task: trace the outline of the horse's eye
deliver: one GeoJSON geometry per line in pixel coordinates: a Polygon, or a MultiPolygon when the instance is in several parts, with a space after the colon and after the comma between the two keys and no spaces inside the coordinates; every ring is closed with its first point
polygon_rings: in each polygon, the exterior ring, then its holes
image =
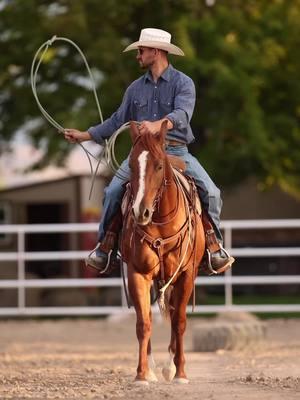
{"type": "Polygon", "coordinates": [[[158,172],[159,171],[163,169],[163,165],[161,164],[160,163],[157,167],[158,172]]]}

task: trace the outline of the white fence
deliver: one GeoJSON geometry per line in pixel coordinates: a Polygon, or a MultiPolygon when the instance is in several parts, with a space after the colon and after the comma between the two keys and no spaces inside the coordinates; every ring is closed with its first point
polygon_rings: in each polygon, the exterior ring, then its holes
{"type": "MultiPolygon", "coordinates": [[[[17,252],[0,252],[0,268],[4,268],[3,261],[16,261],[18,266],[18,277],[14,280],[0,280],[0,289],[9,289],[18,288],[18,307],[0,307],[0,316],[8,316],[85,315],[113,314],[128,311],[121,278],[113,278],[99,279],[95,278],[69,279],[25,279],[25,262],[35,260],[81,260],[88,255],[86,251],[67,251],[31,252],[25,251],[25,235],[31,233],[70,233],[89,232],[98,230],[98,225],[94,223],[83,223],[79,224],[17,225],[0,225],[0,234],[17,234],[17,252]],[[26,288],[61,288],[63,287],[119,287],[121,291],[122,306],[87,307],[26,307],[26,288]]],[[[230,269],[223,276],[209,277],[198,277],[195,285],[224,285],[225,289],[224,305],[196,305],[195,312],[208,313],[227,311],[274,312],[300,312],[300,295],[298,304],[265,304],[233,305],[232,286],[252,284],[262,285],[275,284],[300,284],[300,261],[299,263],[299,274],[295,275],[232,276],[230,269]]],[[[275,229],[300,228],[300,219],[289,220],[249,220],[223,221],[222,226],[224,233],[224,244],[231,254],[237,258],[246,257],[279,257],[286,256],[291,257],[300,256],[300,247],[233,248],[232,243],[232,230],[237,229],[241,230],[262,229],[275,229]]],[[[154,312],[159,310],[154,306],[154,312]]],[[[190,306],[187,312],[191,312],[190,306]]]]}

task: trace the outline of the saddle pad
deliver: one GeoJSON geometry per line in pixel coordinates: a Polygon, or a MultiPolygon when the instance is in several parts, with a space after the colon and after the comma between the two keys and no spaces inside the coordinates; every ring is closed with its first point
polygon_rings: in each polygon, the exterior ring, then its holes
{"type": "Polygon", "coordinates": [[[125,216],[127,208],[128,208],[130,201],[130,183],[127,183],[126,186],[126,190],[122,200],[121,207],[121,212],[123,217],[125,216]]]}

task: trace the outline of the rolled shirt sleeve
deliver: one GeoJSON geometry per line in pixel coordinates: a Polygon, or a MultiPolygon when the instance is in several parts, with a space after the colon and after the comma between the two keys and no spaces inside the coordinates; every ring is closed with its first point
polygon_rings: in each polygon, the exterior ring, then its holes
{"type": "Polygon", "coordinates": [[[184,75],[184,79],[181,79],[176,90],[174,105],[174,110],[170,113],[165,116],[168,119],[173,123],[173,129],[181,131],[187,129],[190,123],[195,105],[196,96],[195,87],[193,81],[188,77],[184,75]]]}
{"type": "Polygon", "coordinates": [[[118,129],[126,122],[130,121],[130,96],[131,86],[129,86],[125,93],[121,104],[117,111],[112,114],[110,118],[106,119],[103,123],[90,127],[88,130],[92,138],[96,143],[103,144],[104,140],[108,138],[118,129]]]}

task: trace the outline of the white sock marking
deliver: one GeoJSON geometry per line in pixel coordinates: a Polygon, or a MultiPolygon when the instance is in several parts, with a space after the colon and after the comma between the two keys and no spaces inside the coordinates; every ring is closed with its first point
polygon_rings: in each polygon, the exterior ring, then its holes
{"type": "Polygon", "coordinates": [[[138,159],[139,163],[139,187],[133,207],[134,213],[136,217],[139,215],[139,210],[140,204],[143,198],[145,190],[145,177],[147,161],[148,151],[144,151],[139,155],[138,159]]]}

